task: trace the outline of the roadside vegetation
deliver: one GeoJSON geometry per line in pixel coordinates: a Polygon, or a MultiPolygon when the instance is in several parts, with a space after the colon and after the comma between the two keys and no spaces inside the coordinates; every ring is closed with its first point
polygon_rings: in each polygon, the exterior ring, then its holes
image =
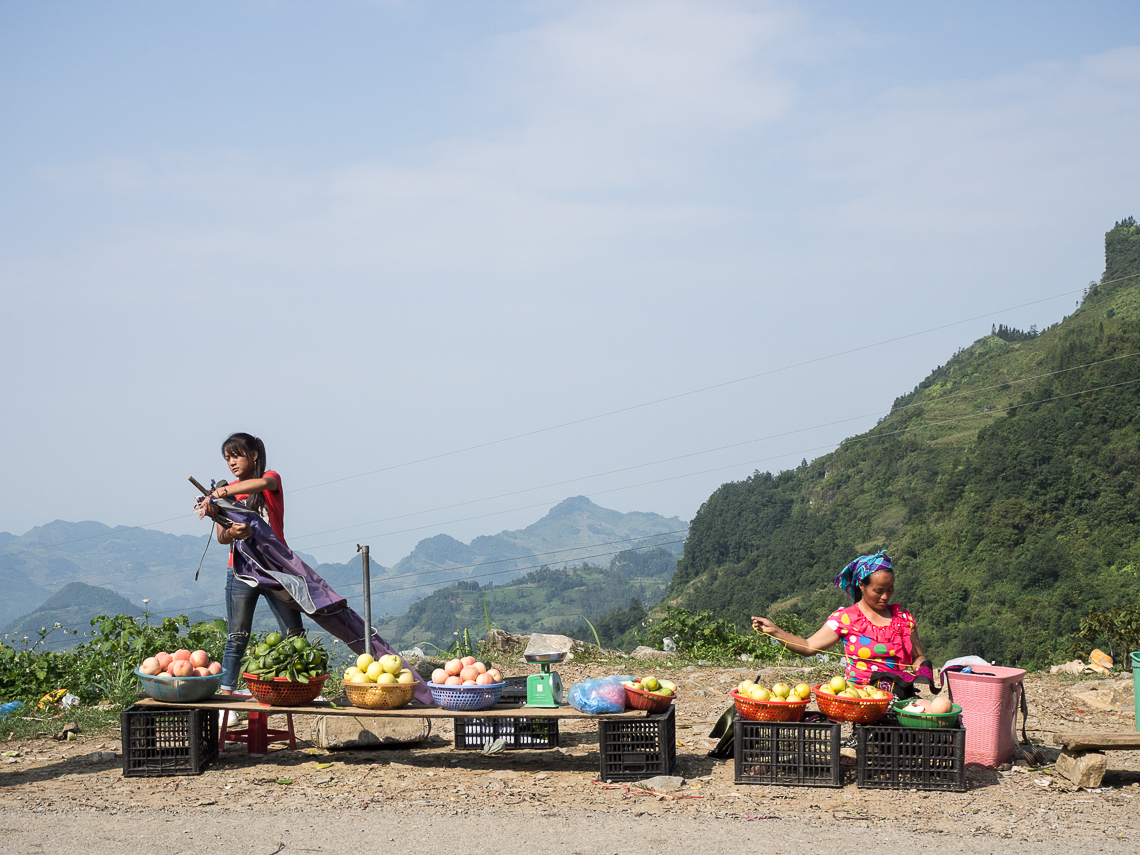
{"type": "Polygon", "coordinates": [[[67,650],[52,649],[51,641],[65,635],[79,636],[79,631],[57,624],[17,638],[5,637],[0,644],[0,703],[20,702],[20,707],[8,709],[0,724],[6,737],[14,738],[58,731],[63,722],[76,722],[82,730],[118,725],[118,713],[139,698],[139,681],[133,670],[146,658],[162,650],[185,648],[206,650],[213,659],[220,659],[226,638],[226,622],[219,620],[191,625],[186,615],[152,624],[147,614],[138,617],[121,614],[113,616],[101,615],[93,619],[85,641],[67,650]]]}

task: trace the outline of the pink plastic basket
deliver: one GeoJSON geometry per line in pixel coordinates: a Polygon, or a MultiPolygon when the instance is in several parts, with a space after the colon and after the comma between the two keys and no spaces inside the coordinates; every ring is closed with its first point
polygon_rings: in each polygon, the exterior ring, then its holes
{"type": "Polygon", "coordinates": [[[974,666],[972,673],[950,671],[944,672],[951,700],[962,707],[962,723],[966,730],[965,763],[988,768],[995,768],[1012,760],[1014,751],[1013,726],[1020,692],[1023,688],[1025,670],[998,666],[974,666]]]}

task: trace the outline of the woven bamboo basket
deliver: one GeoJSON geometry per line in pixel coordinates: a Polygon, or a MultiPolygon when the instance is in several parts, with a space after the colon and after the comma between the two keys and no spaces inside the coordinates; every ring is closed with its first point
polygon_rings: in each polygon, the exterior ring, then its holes
{"type": "Polygon", "coordinates": [[[409,703],[413,697],[416,683],[367,683],[345,682],[342,687],[353,706],[365,709],[393,709],[401,707],[409,703]]]}

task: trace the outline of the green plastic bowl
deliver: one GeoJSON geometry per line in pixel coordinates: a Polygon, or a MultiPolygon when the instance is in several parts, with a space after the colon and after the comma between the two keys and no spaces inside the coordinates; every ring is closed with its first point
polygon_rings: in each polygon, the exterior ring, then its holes
{"type": "Polygon", "coordinates": [[[950,712],[944,713],[920,713],[908,712],[903,710],[909,701],[896,701],[893,710],[897,717],[900,725],[904,727],[933,729],[938,728],[952,728],[957,726],[962,709],[959,705],[953,703],[950,712]]]}

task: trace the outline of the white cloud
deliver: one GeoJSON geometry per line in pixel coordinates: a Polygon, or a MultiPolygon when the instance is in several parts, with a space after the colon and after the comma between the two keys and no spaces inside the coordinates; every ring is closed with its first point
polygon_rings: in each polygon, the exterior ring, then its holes
{"type": "Polygon", "coordinates": [[[810,145],[808,157],[820,203],[819,216],[858,231],[888,231],[897,236],[982,234],[1057,213],[1069,206],[1104,203],[1104,187],[1135,188],[1140,177],[1140,163],[1129,154],[1140,131],[1140,49],[1126,48],[1074,62],[1040,64],[994,78],[894,87],[870,103],[835,118],[833,126],[810,145]]]}
{"type": "Polygon", "coordinates": [[[660,187],[687,186],[689,172],[703,176],[708,170],[702,163],[732,134],[747,134],[786,115],[795,99],[795,85],[781,65],[800,55],[811,34],[802,16],[782,6],[712,2],[583,3],[564,16],[502,38],[493,57],[489,95],[516,105],[515,125],[508,136],[482,144],[454,146],[452,157],[476,170],[491,169],[510,180],[569,195],[660,187]]]}
{"type": "Polygon", "coordinates": [[[50,174],[59,196],[79,204],[97,203],[110,214],[86,233],[79,263],[104,289],[123,294],[237,275],[281,287],[280,270],[301,277],[315,273],[429,281],[438,276],[541,276],[605,256],[615,260],[643,241],[678,240],[741,217],[739,205],[715,198],[708,177],[718,172],[718,152],[788,115],[796,85],[779,66],[803,55],[814,38],[804,16],[781,5],[672,1],[584,4],[494,41],[476,72],[481,99],[494,111],[512,105],[506,120],[435,144],[413,159],[381,151],[369,158],[299,167],[254,151],[220,150],[175,152],[54,167],[50,174]]]}

